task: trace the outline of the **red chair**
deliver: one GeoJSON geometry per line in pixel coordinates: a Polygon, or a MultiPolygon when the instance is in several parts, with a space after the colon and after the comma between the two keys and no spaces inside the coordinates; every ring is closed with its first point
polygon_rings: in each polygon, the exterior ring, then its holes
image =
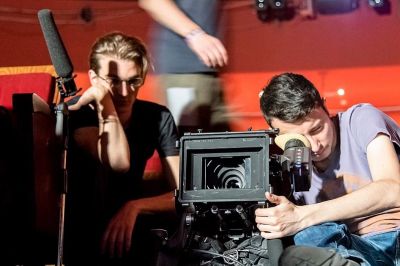
{"type": "Polygon", "coordinates": [[[10,68],[10,71],[5,73],[5,68],[0,68],[0,92],[0,103],[1,108],[0,127],[6,129],[0,138],[0,184],[6,191],[0,194],[0,213],[6,219],[0,219],[0,229],[5,231],[1,233],[0,250],[5,253],[0,255],[0,265],[14,265],[21,264],[37,265],[54,264],[56,260],[57,250],[58,210],[58,197],[56,173],[55,147],[54,143],[55,121],[50,106],[55,101],[55,78],[51,73],[41,72],[44,67],[24,67],[20,68],[10,68]],[[38,73],[19,73],[26,70],[39,71],[38,73]]]}

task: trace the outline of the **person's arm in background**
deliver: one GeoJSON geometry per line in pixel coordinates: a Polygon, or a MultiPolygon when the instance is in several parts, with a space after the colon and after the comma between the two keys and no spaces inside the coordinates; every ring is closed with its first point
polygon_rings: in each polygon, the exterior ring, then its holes
{"type": "Polygon", "coordinates": [[[179,156],[168,156],[165,158],[161,158],[161,161],[163,169],[163,174],[167,179],[172,190],[163,194],[151,197],[141,198],[129,201],[125,203],[111,220],[103,236],[102,245],[102,250],[112,257],[114,256],[121,257],[124,253],[129,251],[131,247],[132,235],[138,214],[151,213],[170,212],[175,211],[175,199],[174,190],[179,186],[179,156]]]}
{"type": "Polygon", "coordinates": [[[153,19],[162,25],[170,29],[184,38],[187,44],[196,55],[201,59],[203,63],[210,67],[221,67],[226,65],[228,61],[227,51],[221,41],[215,37],[208,34],[202,30],[200,25],[197,24],[184,14],[175,3],[173,0],[139,0],[138,2],[140,7],[146,11],[153,19]]]}

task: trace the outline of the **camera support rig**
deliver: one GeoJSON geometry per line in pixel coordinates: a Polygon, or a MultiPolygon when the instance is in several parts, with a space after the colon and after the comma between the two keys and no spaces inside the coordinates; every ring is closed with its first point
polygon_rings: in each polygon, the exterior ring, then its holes
{"type": "Polygon", "coordinates": [[[309,189],[311,174],[311,153],[307,139],[301,136],[285,136],[284,145],[275,145],[275,138],[281,140],[283,135],[278,136],[279,130],[262,130],[258,131],[199,133],[186,133],[179,141],[180,155],[180,184],[175,196],[177,210],[181,217],[181,224],[177,231],[165,245],[165,251],[169,254],[178,254],[179,265],[208,265],[212,266],[227,265],[278,265],[278,260],[288,239],[267,240],[261,236],[255,222],[255,209],[269,207],[265,197],[267,191],[290,197],[294,191],[303,191],[309,189]]]}

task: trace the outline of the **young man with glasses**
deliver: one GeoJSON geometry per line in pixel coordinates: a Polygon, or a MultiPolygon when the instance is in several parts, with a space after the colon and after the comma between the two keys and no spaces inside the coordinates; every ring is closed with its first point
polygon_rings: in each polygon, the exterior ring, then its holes
{"type": "MultiPolygon", "coordinates": [[[[153,222],[164,222],[165,218],[156,220],[155,216],[144,217],[143,222],[139,222],[143,214],[173,212],[175,204],[173,191],[178,185],[179,158],[176,143],[178,139],[177,130],[172,116],[167,108],[158,104],[137,99],[138,92],[145,80],[150,63],[146,47],[139,39],[120,33],[110,33],[98,39],[92,47],[89,58],[90,64],[89,77],[92,86],[70,104],[71,151],[70,206],[70,216],[69,231],[66,230],[66,242],[70,233],[70,263],[80,265],[132,265],[140,258],[146,264],[152,261],[148,251],[148,243],[150,235],[146,234],[153,222]],[[155,150],[159,153],[164,174],[168,189],[164,194],[146,196],[143,192],[143,175],[147,160],[151,157],[155,150]],[[145,224],[145,228],[137,224],[145,224]],[[98,251],[103,255],[98,257],[98,251]],[[133,241],[136,236],[140,239],[133,241]]],[[[163,184],[155,184],[158,190],[163,184]]]]}

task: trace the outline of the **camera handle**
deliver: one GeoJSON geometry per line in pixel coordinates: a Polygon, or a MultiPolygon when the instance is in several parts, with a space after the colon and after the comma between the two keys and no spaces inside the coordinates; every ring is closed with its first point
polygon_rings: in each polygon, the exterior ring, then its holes
{"type": "MultiPolygon", "coordinates": [[[[267,241],[267,245],[270,263],[270,266],[277,266],[280,264],[278,264],[280,256],[283,252],[284,248],[283,241],[283,239],[268,239],[267,241]]],[[[267,201],[265,201],[265,208],[267,208],[272,207],[271,203],[270,203],[267,201]]]]}
{"type": "Polygon", "coordinates": [[[278,263],[280,256],[283,252],[283,247],[282,240],[280,239],[269,239],[271,240],[267,240],[267,245],[270,262],[270,265],[273,266],[278,266],[278,263]]]}

